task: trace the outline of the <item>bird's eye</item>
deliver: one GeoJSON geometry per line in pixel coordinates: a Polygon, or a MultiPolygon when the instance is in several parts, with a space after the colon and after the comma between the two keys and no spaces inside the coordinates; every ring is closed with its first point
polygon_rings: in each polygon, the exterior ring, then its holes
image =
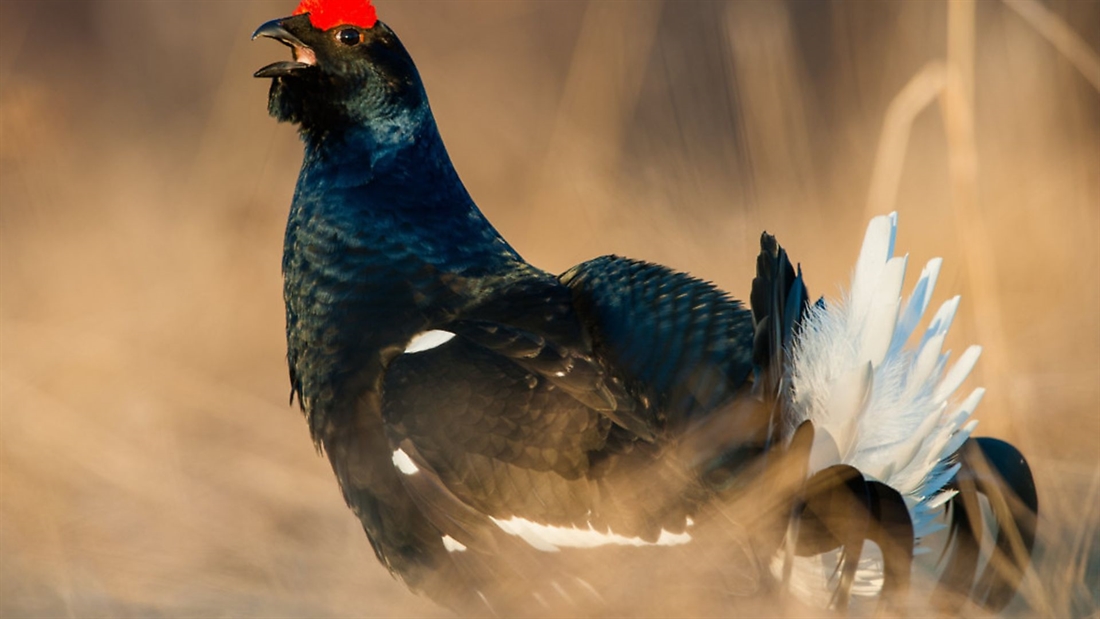
{"type": "Polygon", "coordinates": [[[358,30],[351,28],[341,30],[337,34],[337,40],[348,46],[354,46],[361,42],[361,34],[358,30]]]}

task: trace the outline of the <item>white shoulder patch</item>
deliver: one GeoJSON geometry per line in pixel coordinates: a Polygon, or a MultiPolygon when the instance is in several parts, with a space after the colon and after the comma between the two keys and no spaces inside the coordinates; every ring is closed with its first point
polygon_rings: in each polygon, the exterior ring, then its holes
{"type": "Polygon", "coordinates": [[[402,473],[406,475],[413,475],[418,473],[419,469],[406,452],[401,449],[398,449],[392,453],[392,461],[395,467],[402,473]]]}
{"type": "Polygon", "coordinates": [[[441,539],[445,548],[449,552],[463,552],[467,550],[468,547],[448,535],[444,535],[441,539]]]}
{"type": "Polygon", "coordinates": [[[449,341],[456,336],[455,334],[444,330],[430,330],[418,334],[411,338],[404,351],[407,355],[426,351],[437,347],[449,341]]]}

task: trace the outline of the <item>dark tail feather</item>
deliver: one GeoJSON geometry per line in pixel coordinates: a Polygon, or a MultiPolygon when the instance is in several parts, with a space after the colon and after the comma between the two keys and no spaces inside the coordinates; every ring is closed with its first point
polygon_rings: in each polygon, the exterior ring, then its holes
{"type": "Polygon", "coordinates": [[[798,532],[794,552],[798,556],[813,556],[838,548],[842,549],[843,558],[838,566],[840,579],[833,598],[833,605],[841,611],[847,608],[865,539],[869,538],[870,519],[873,511],[870,492],[862,475],[857,469],[847,465],[834,465],[816,473],[807,481],[802,511],[798,516],[798,532]]]}
{"type": "Polygon", "coordinates": [[[1003,609],[1014,596],[1029,563],[1034,543],[1038,512],[1038,499],[1030,468],[1020,452],[1008,443],[993,438],[976,438],[967,441],[959,453],[961,467],[954,484],[959,493],[951,502],[951,536],[954,546],[938,587],[938,592],[955,594],[938,596],[942,609],[948,612],[957,612],[967,597],[994,613],[1003,609]],[[978,493],[987,497],[997,527],[993,554],[974,586],[983,528],[983,519],[978,493]]]}
{"type": "Polygon", "coordinates": [[[753,282],[750,300],[755,326],[753,357],[756,391],[767,403],[774,403],[768,428],[767,444],[771,446],[778,437],[779,422],[782,417],[780,392],[785,388],[783,384],[785,353],[791,343],[807,307],[807,292],[800,270],[793,267],[785,251],[770,234],[764,233],[761,238],[761,251],[757,260],[757,274],[753,282]]]}
{"type": "Polygon", "coordinates": [[[904,601],[909,589],[915,541],[913,525],[908,509],[900,493],[894,489],[880,482],[868,481],[867,485],[870,496],[872,512],[872,521],[871,531],[868,537],[878,545],[882,553],[884,578],[881,596],[880,608],[884,614],[898,615],[900,602],[904,601]]]}
{"type": "MultiPolygon", "coordinates": [[[[785,353],[796,334],[798,325],[807,307],[805,287],[801,277],[773,236],[764,233],[761,238],[761,251],[757,259],[757,272],[752,285],[750,302],[754,325],[752,349],[753,380],[751,389],[754,397],[741,398],[737,410],[723,415],[712,415],[696,422],[691,431],[690,452],[694,461],[706,463],[700,467],[704,481],[713,489],[725,492],[743,487],[747,478],[769,469],[778,458],[791,461],[788,453],[785,459],[777,449],[783,421],[785,353]],[[737,437],[735,441],[725,440],[729,436],[737,437]],[[748,467],[755,466],[755,473],[748,467]]],[[[807,444],[804,457],[808,459],[809,448],[807,444]]]]}
{"type": "Polygon", "coordinates": [[[993,438],[977,438],[977,442],[986,458],[995,466],[999,477],[1006,485],[999,488],[1001,496],[994,503],[994,512],[1000,524],[996,544],[999,551],[1013,563],[1007,578],[994,565],[988,566],[978,584],[978,591],[985,593],[985,606],[995,612],[1003,608],[1012,598],[1028,565],[1034,545],[1038,513],[1038,497],[1030,467],[1019,451],[1009,444],[993,438]],[[1005,526],[1010,518],[1012,526],[1005,526]]]}

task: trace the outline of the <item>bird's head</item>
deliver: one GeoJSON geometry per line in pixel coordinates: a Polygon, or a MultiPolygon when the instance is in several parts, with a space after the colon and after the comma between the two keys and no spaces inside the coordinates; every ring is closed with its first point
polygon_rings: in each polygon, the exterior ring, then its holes
{"type": "Polygon", "coordinates": [[[265,37],[275,39],[292,49],[292,60],[273,63],[256,72],[255,77],[272,78],[269,100],[269,112],[280,121],[297,123],[308,134],[364,125],[395,132],[415,121],[426,108],[426,97],[414,63],[394,32],[377,18],[375,9],[369,0],[302,0],[293,15],[267,22],[254,31],[253,38],[265,37]]]}

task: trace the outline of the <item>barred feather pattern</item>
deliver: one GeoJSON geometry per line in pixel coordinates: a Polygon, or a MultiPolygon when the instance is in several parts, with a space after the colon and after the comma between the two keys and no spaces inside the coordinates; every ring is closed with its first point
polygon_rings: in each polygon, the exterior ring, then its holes
{"type": "MultiPolygon", "coordinates": [[[[959,468],[953,457],[978,423],[969,419],[985,393],[977,387],[965,399],[955,395],[981,355],[980,346],[970,346],[952,366],[949,351],[943,351],[944,340],[959,305],[959,296],[948,300],[936,311],[916,345],[909,343],[928,308],[942,263],[940,257],[928,261],[904,305],[901,294],[908,256],[893,256],[898,216],[894,213],[870,221],[848,293],[840,302],[815,305],[804,319],[788,356],[789,400],[783,428],[788,438],[803,421],[813,421],[816,437],[811,451],[810,474],[833,464],[849,464],[866,476],[895,488],[904,498],[913,522],[918,554],[929,550],[920,546],[921,539],[944,527],[934,519],[955,492],[944,488],[959,468]]],[[[791,578],[791,591],[808,602],[828,606],[840,553],[834,552],[816,557],[797,558],[791,578]]],[[[876,596],[883,582],[881,556],[874,544],[867,544],[851,591],[854,597],[876,596]]],[[[781,569],[782,561],[776,561],[772,569],[781,569]]]]}

